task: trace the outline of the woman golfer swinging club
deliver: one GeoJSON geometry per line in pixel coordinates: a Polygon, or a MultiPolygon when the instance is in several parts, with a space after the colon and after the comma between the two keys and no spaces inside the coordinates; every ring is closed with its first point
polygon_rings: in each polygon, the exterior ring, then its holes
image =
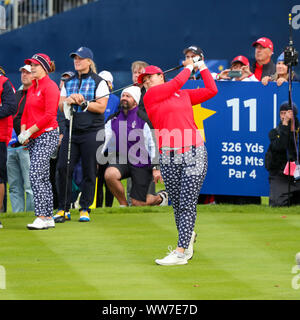
{"type": "Polygon", "coordinates": [[[178,234],[178,241],[176,250],[169,252],[165,258],[154,260],[157,264],[166,266],[187,264],[193,253],[193,244],[195,236],[194,229],[196,217],[196,207],[199,193],[207,171],[207,154],[204,142],[194,121],[192,106],[199,104],[211,98],[217,94],[217,87],[203,60],[194,63],[192,59],[188,59],[183,62],[184,69],[176,77],[169,82],[165,82],[163,71],[157,66],[147,66],[144,73],[139,76],[138,81],[144,85],[147,91],[144,97],[144,104],[149,118],[155,129],[160,152],[160,166],[163,179],[173,207],[178,234]],[[194,67],[198,67],[204,82],[205,88],[180,90],[189,78],[194,67]]]}

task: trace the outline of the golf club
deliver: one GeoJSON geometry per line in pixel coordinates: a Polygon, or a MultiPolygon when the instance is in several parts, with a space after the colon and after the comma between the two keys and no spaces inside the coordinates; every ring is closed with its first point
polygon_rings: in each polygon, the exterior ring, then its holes
{"type": "MultiPolygon", "coordinates": [[[[108,95],[116,93],[129,87],[137,85],[139,83],[133,83],[123,87],[116,90],[111,91],[109,94],[94,98],[94,99],[88,101],[84,101],[80,106],[84,111],[87,107],[89,103],[97,101],[99,99],[104,98],[102,97],[107,97],[108,95]]],[[[183,64],[177,66],[167,70],[162,73],[165,74],[179,69],[183,67],[184,67],[183,64]]],[[[200,60],[202,60],[202,57],[198,56],[194,56],[196,57],[193,57],[193,62],[197,62],[200,60]]]]}
{"type": "Polygon", "coordinates": [[[66,180],[65,191],[64,208],[64,212],[63,216],[57,218],[55,222],[58,223],[64,223],[65,221],[65,214],[67,211],[67,206],[68,192],[69,174],[70,169],[71,151],[71,143],[72,135],[73,117],[73,107],[71,107],[70,110],[69,137],[68,144],[67,161],[66,180]]]}

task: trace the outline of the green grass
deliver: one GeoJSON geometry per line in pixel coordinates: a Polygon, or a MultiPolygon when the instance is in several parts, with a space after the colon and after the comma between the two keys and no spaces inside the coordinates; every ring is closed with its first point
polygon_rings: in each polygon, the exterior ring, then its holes
{"type": "Polygon", "coordinates": [[[200,205],[195,229],[198,235],[193,259],[185,266],[164,267],[156,265],[154,260],[165,255],[168,245],[176,246],[177,235],[171,207],[121,208],[108,208],[93,210],[90,223],[79,223],[77,210],[72,212],[72,221],[59,224],[52,230],[32,231],[26,230],[26,224],[32,222],[34,213],[0,214],[4,227],[0,232],[0,265],[4,266],[6,271],[6,290],[0,290],[0,299],[136,299],[140,300],[159,299],[300,299],[300,290],[293,289],[291,283],[294,276],[292,269],[295,264],[295,254],[299,251],[300,207],[272,209],[266,206],[200,205]]]}

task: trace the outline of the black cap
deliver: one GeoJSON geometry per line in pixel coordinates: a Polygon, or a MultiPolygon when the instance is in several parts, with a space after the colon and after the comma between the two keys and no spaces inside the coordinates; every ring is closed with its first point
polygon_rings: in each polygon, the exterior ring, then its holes
{"type": "Polygon", "coordinates": [[[183,52],[185,55],[188,51],[192,51],[194,54],[199,55],[203,57],[204,57],[204,54],[202,49],[196,46],[192,46],[194,45],[190,46],[189,47],[184,49],[183,52]]]}
{"type": "Polygon", "coordinates": [[[297,115],[298,111],[297,107],[295,103],[294,104],[293,102],[291,107],[288,101],[286,101],[282,103],[280,107],[280,113],[281,111],[294,110],[295,117],[297,115]]]}
{"type": "Polygon", "coordinates": [[[76,74],[72,71],[67,71],[61,74],[61,80],[66,80],[67,79],[66,76],[67,76],[71,77],[75,75],[76,74]]]}

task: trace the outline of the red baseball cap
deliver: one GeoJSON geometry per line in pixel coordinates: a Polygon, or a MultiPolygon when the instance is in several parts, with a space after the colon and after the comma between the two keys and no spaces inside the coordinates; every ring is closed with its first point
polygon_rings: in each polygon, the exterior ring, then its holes
{"type": "Polygon", "coordinates": [[[28,59],[27,59],[23,62],[28,65],[29,65],[32,63],[36,64],[40,64],[47,72],[50,72],[51,68],[51,62],[50,57],[45,54],[39,53],[32,55],[32,58],[28,59]]]}
{"type": "Polygon", "coordinates": [[[254,42],[253,42],[252,46],[254,47],[258,44],[262,45],[265,48],[269,48],[273,53],[273,45],[272,41],[269,38],[263,37],[261,38],[260,38],[254,42]]]}
{"type": "Polygon", "coordinates": [[[231,64],[233,64],[235,62],[239,62],[247,66],[249,66],[249,60],[244,56],[240,55],[236,57],[232,60],[231,64]]]}
{"type": "Polygon", "coordinates": [[[143,83],[143,77],[147,75],[158,74],[163,74],[163,72],[159,67],[152,65],[148,65],[150,66],[145,67],[145,69],[144,73],[140,74],[138,78],[138,83],[141,84],[143,83]]]}

